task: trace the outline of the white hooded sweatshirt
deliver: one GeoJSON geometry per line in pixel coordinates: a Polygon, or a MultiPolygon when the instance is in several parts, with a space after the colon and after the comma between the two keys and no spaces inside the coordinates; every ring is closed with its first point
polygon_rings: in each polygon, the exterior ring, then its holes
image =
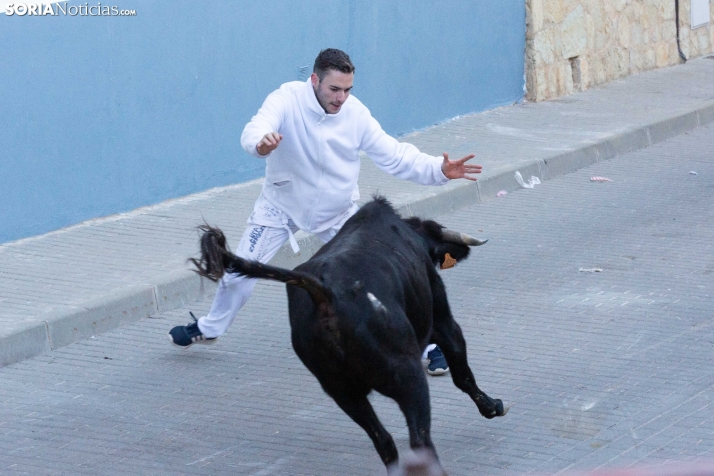
{"type": "Polygon", "coordinates": [[[245,127],[241,137],[241,144],[246,151],[254,156],[267,158],[266,176],[263,188],[263,197],[288,215],[299,228],[312,233],[319,233],[335,226],[359,197],[357,183],[360,166],[359,152],[363,151],[384,171],[397,177],[426,185],[441,185],[449,181],[440,168],[444,158],[423,154],[413,145],[399,142],[385,133],[366,107],[355,97],[350,95],[337,114],[326,114],[318,102],[310,78],[305,82],[288,82],[269,95],[258,112],[245,127]],[[278,147],[267,156],[261,156],[255,147],[265,134],[278,131],[283,137],[278,147]]]}

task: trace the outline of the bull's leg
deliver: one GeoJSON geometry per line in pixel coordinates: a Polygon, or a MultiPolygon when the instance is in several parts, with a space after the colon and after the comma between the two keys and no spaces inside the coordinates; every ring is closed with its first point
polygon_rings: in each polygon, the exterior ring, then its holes
{"type": "Polygon", "coordinates": [[[426,448],[434,449],[430,434],[430,405],[428,384],[420,360],[415,359],[414,362],[403,362],[391,369],[395,376],[392,380],[400,385],[391,385],[385,388],[377,388],[379,392],[396,401],[405,417],[409,429],[411,449],[426,448]]]}
{"type": "Polygon", "coordinates": [[[466,344],[460,327],[451,314],[444,287],[438,275],[432,287],[434,302],[433,330],[432,339],[442,350],[449,366],[454,384],[461,390],[469,395],[476,404],[482,416],[490,419],[499,416],[505,415],[508,410],[500,399],[492,399],[478,387],[467,360],[466,344]]]}
{"type": "Polygon", "coordinates": [[[387,468],[396,467],[398,460],[398,454],[397,449],[392,437],[387,430],[383,427],[366,395],[355,395],[344,391],[334,392],[328,391],[339,407],[361,427],[362,427],[372,440],[375,447],[383,462],[387,468]]]}
{"type": "Polygon", "coordinates": [[[431,406],[429,402],[429,385],[426,380],[426,376],[421,365],[421,358],[414,356],[414,360],[400,359],[396,362],[391,362],[393,366],[389,371],[398,377],[398,382],[377,388],[380,393],[396,401],[406,419],[409,430],[409,446],[431,462],[429,474],[437,474],[446,476],[439,462],[434,444],[431,440],[431,406]]]}
{"type": "Polygon", "coordinates": [[[430,462],[431,474],[445,474],[439,463],[430,433],[430,411],[429,388],[421,363],[421,359],[415,355],[413,359],[400,358],[398,362],[392,362],[393,366],[389,369],[393,375],[392,381],[397,383],[376,389],[396,401],[405,417],[409,432],[411,448],[427,458],[430,462]]]}

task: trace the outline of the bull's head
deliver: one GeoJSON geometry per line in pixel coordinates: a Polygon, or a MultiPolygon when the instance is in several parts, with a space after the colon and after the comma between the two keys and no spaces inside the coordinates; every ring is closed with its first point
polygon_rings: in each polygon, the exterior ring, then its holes
{"type": "Polygon", "coordinates": [[[486,243],[489,240],[479,240],[466,234],[450,230],[431,220],[422,220],[416,217],[412,217],[404,220],[407,224],[425,239],[427,243],[430,255],[434,263],[444,269],[452,267],[459,261],[463,260],[469,255],[471,246],[479,246],[486,243]]]}

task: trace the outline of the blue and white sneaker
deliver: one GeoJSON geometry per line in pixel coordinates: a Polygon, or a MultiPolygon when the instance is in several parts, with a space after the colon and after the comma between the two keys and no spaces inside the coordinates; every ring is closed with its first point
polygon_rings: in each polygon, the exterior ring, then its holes
{"type": "Polygon", "coordinates": [[[168,334],[169,339],[173,345],[183,349],[187,349],[194,344],[204,344],[209,345],[214,344],[217,340],[217,338],[206,338],[199,329],[197,322],[198,322],[192,312],[189,313],[194,320],[195,321],[184,326],[177,326],[171,329],[171,330],[168,334]]]}
{"type": "Polygon", "coordinates": [[[448,364],[442,352],[437,345],[435,348],[427,353],[428,363],[427,369],[427,373],[431,375],[442,375],[449,371],[448,364]]]}

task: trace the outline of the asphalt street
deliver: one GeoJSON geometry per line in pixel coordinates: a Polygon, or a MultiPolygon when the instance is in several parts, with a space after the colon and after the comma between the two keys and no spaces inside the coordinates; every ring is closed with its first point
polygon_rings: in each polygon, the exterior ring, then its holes
{"type": "MultiPolygon", "coordinates": [[[[490,241],[473,252],[470,259],[443,273],[454,315],[462,327],[469,347],[469,360],[482,390],[513,405],[507,417],[491,420],[481,418],[474,404],[445,377],[430,377],[433,439],[445,469],[452,475],[542,474],[714,459],[714,157],[714,126],[708,126],[638,151],[436,218],[447,226],[490,241]],[[592,175],[610,178],[611,182],[591,182],[592,175]]],[[[130,474],[347,475],[384,474],[383,467],[368,437],[325,395],[291,350],[284,287],[262,282],[230,331],[215,345],[182,351],[170,346],[165,334],[171,326],[188,322],[188,311],[206,313],[210,299],[161,314],[0,369],[0,474],[130,474]]],[[[406,425],[396,405],[377,394],[371,397],[377,412],[403,452],[408,448],[406,425]]]]}

